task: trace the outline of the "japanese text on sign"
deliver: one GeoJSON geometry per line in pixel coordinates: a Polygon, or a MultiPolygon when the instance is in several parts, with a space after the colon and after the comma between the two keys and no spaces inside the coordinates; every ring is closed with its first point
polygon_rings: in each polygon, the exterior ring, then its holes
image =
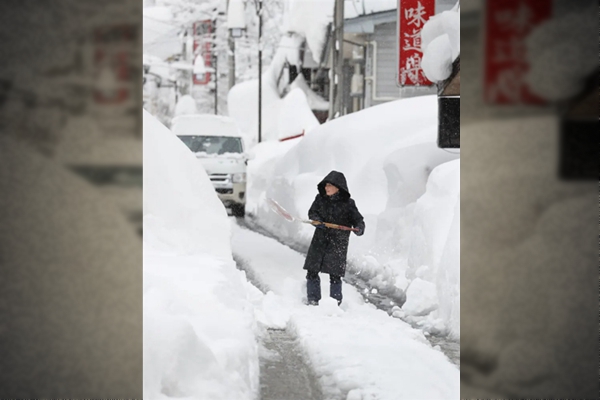
{"type": "Polygon", "coordinates": [[[421,31],[425,23],[435,12],[435,0],[399,0],[398,15],[399,30],[398,45],[398,75],[400,86],[427,86],[433,84],[425,76],[421,68],[422,55],[421,44],[421,31]]]}

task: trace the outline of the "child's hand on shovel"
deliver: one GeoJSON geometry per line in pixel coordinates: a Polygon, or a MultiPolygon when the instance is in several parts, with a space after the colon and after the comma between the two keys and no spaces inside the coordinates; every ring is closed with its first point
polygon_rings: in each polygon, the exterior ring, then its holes
{"type": "Polygon", "coordinates": [[[325,229],[326,228],[325,224],[321,221],[317,220],[313,220],[312,222],[311,220],[311,224],[317,228],[321,229],[325,229]]]}

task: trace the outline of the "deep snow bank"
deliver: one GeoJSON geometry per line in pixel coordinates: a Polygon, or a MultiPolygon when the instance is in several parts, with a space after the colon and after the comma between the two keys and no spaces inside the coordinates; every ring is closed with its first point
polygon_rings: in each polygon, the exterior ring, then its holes
{"type": "Polygon", "coordinates": [[[156,248],[191,253],[208,253],[220,257],[230,257],[231,251],[229,242],[230,230],[220,226],[228,226],[226,211],[219,200],[207,175],[201,165],[188,148],[157,120],[144,110],[144,199],[143,203],[144,215],[144,241],[156,248]]]}
{"type": "Polygon", "coordinates": [[[254,333],[256,327],[253,309],[247,298],[258,291],[246,282],[244,273],[238,271],[232,258],[230,245],[231,229],[227,214],[203,168],[186,146],[152,116],[144,110],[144,393],[144,398],[153,399],[177,398],[244,399],[255,398],[258,392],[258,351],[254,333]]]}
{"type": "MultiPolygon", "coordinates": [[[[298,57],[303,37],[293,32],[282,38],[271,64],[262,76],[261,107],[262,111],[261,141],[276,140],[300,134],[304,131],[309,131],[320,124],[311,110],[311,106],[321,110],[327,103],[312,91],[301,78],[297,78],[290,87],[291,91],[285,95],[285,79],[281,80],[281,74],[286,63],[297,66],[300,62],[298,57]]],[[[234,119],[246,137],[247,142],[254,146],[258,141],[258,79],[240,83],[232,87],[228,94],[228,106],[229,116],[234,119]]]]}
{"type": "Polygon", "coordinates": [[[349,189],[366,221],[366,233],[361,239],[351,235],[348,273],[359,274],[381,291],[406,291],[415,280],[426,281],[428,285],[416,284],[412,291],[414,298],[430,299],[427,304],[417,301],[417,306],[407,309],[405,316],[423,324],[426,329],[433,330],[448,328],[454,335],[459,336],[459,260],[458,239],[459,166],[458,155],[441,150],[436,146],[437,118],[437,96],[426,96],[387,103],[331,121],[310,131],[304,138],[284,143],[264,143],[255,147],[256,159],[250,162],[247,209],[261,224],[286,240],[308,245],[315,229],[307,225],[290,223],[273,213],[265,202],[266,197],[274,198],[292,214],[305,217],[317,191],[315,186],[331,170],[343,171],[348,181],[349,189]],[[443,253],[449,256],[442,261],[443,253]]]}

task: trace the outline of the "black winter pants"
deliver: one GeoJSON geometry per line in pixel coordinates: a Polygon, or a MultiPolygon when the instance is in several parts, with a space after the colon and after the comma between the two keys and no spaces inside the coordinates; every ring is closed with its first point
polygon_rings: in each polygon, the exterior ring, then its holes
{"type": "MultiPolygon", "coordinates": [[[[321,295],[320,278],[318,272],[314,272],[308,271],[306,276],[307,282],[307,298],[308,302],[317,302],[321,299],[321,295]]],[[[338,301],[338,304],[340,304],[342,300],[342,282],[340,276],[332,275],[330,273],[330,296],[338,301]]]]}

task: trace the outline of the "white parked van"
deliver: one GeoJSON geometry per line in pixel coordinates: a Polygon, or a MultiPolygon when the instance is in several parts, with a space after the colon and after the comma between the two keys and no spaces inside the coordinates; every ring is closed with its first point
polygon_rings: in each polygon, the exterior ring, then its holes
{"type": "Polygon", "coordinates": [[[209,114],[180,115],[172,120],[172,132],[180,138],[196,156],[207,172],[219,197],[226,207],[230,207],[234,216],[244,216],[245,212],[246,192],[246,167],[249,157],[245,152],[244,141],[236,124],[231,118],[209,114]]]}

